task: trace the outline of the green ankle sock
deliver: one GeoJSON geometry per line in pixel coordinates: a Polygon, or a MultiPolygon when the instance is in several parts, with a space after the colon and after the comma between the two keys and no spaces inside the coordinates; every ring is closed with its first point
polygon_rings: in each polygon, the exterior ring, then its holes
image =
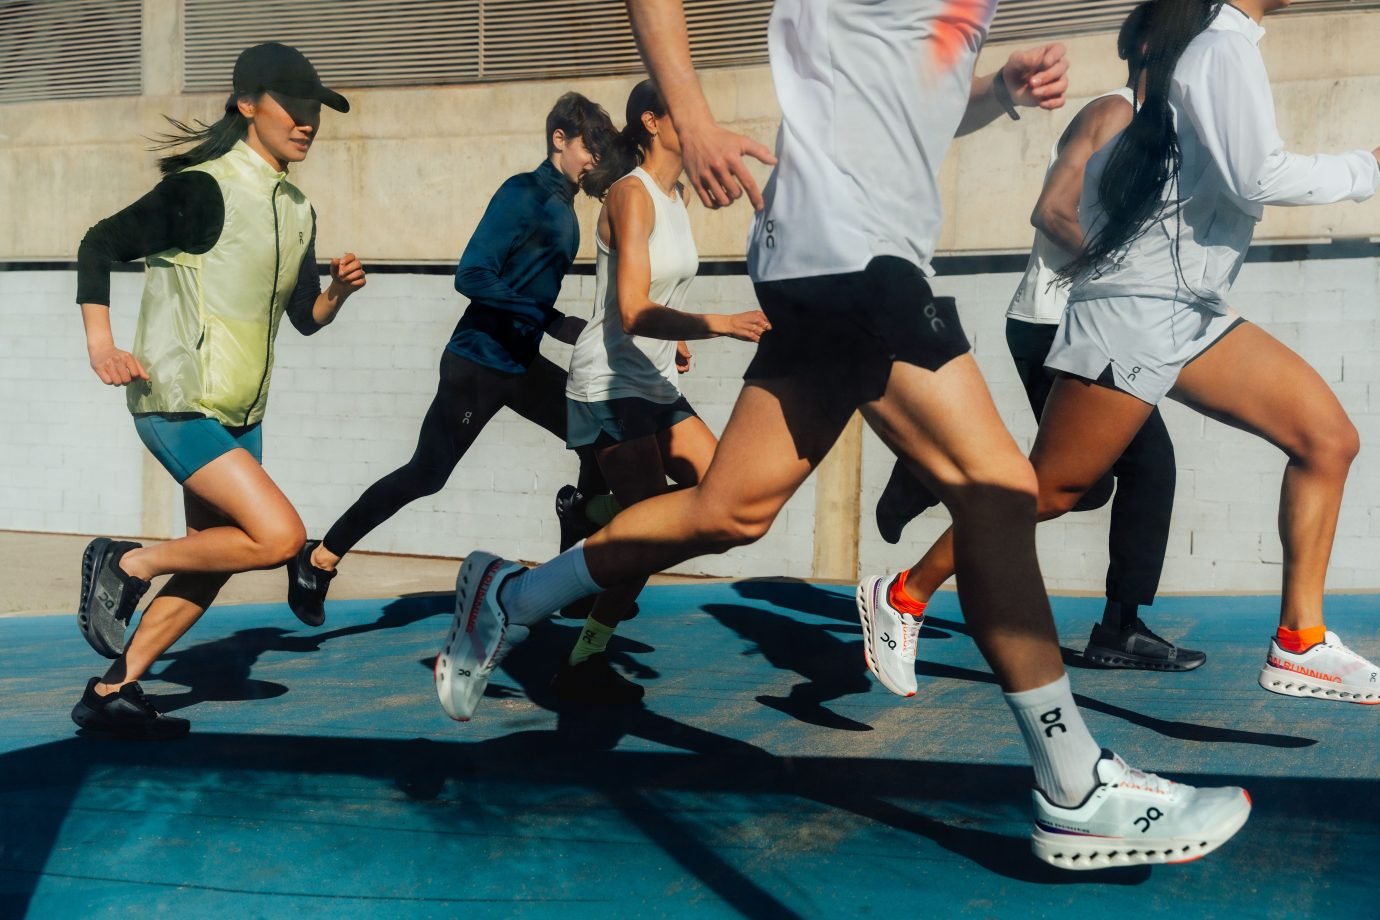
{"type": "Polygon", "coordinates": [[[588,617],[582,629],[581,634],[570,654],[568,661],[569,665],[577,665],[594,655],[603,652],[606,648],[611,637],[616,630],[616,626],[607,626],[597,621],[592,617],[588,617]]]}
{"type": "Polygon", "coordinates": [[[599,527],[605,526],[618,512],[622,510],[621,506],[612,494],[603,494],[588,498],[584,503],[584,515],[588,522],[599,527]]]}

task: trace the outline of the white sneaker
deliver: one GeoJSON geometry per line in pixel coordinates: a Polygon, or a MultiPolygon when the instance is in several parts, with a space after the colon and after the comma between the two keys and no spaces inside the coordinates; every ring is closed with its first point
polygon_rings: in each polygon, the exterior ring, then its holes
{"type": "Polygon", "coordinates": [[[466,557],[459,571],[456,587],[456,608],[451,628],[435,664],[435,684],[441,706],[452,719],[468,722],[483,695],[493,670],[514,640],[525,637],[526,630],[515,626],[511,630],[498,598],[500,585],[511,575],[526,570],[523,566],[484,552],[475,552],[466,557]]]}
{"type": "Polygon", "coordinates": [[[859,583],[856,598],[858,612],[864,636],[864,656],[868,668],[889,691],[905,697],[913,696],[917,689],[915,662],[919,634],[923,618],[896,610],[888,600],[889,586],[897,575],[873,576],[859,583]]]}
{"type": "Polygon", "coordinates": [[[1259,675],[1259,683],[1264,689],[1284,695],[1373,705],[1380,704],[1380,668],[1345,646],[1334,632],[1326,631],[1324,641],[1300,653],[1285,650],[1272,638],[1265,663],[1259,675]]]}
{"type": "Polygon", "coordinates": [[[1082,804],[1072,809],[1052,805],[1038,789],[1033,792],[1035,815],[1032,848],[1038,858],[1059,868],[1085,870],[1154,863],[1180,863],[1198,859],[1225,843],[1245,824],[1251,809],[1250,795],[1239,786],[1200,789],[1129,768],[1119,756],[1105,750],[1095,769],[1099,784],[1082,804]]]}

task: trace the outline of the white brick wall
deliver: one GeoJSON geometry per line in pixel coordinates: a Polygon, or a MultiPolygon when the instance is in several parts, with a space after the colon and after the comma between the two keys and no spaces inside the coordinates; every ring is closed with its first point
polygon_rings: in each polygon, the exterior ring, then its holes
{"type": "MultiPolygon", "coordinates": [[[[312,535],[319,535],[367,485],[410,457],[419,422],[434,392],[437,361],[462,306],[448,276],[375,274],[336,325],[307,340],[284,328],[265,433],[267,469],[297,505],[312,535]]],[[[100,384],[86,366],[72,273],[0,271],[0,529],[131,534],[142,530],[144,451],[124,410],[123,395],[100,384]]],[[[1303,354],[1332,383],[1362,434],[1363,452],[1350,481],[1329,584],[1336,588],[1380,588],[1380,481],[1371,468],[1380,437],[1380,259],[1250,264],[1233,293],[1236,307],[1303,354]]],[[[1168,403],[1165,412],[1179,457],[1179,489],[1163,585],[1165,590],[1278,590],[1280,551],[1274,527],[1282,454],[1262,443],[1168,403]]],[[[551,502],[555,489],[575,477],[575,458],[542,432],[505,410],[494,420],[441,494],[406,508],[360,545],[365,550],[457,556],[480,546],[525,559],[545,558],[557,544],[551,502]]],[[[1003,315],[1016,275],[940,278],[935,290],[956,296],[979,360],[1005,420],[1025,447],[1036,428],[1006,351],[1003,315]]],[[[679,571],[731,576],[811,574],[815,490],[812,481],[793,499],[770,536],[755,546],[687,564],[679,571]]],[[[1099,591],[1106,571],[1106,509],[1042,526],[1041,559],[1051,589],[1099,591]]],[[[872,521],[873,506],[891,468],[891,457],[870,432],[864,440],[861,559],[864,571],[903,568],[945,527],[945,514],[938,508],[910,526],[900,547],[883,544],[872,521]]],[[[739,342],[694,342],[695,370],[682,381],[686,394],[715,432],[726,422],[750,350],[739,342]]],[[[752,304],[751,284],[737,276],[700,278],[692,289],[693,308],[710,311],[739,310],[752,304]]],[[[142,278],[136,273],[114,275],[114,325],[119,342],[130,342],[142,278]]],[[[592,296],[592,277],[569,277],[560,306],[581,313],[592,296]]],[[[564,363],[564,346],[547,345],[549,356],[564,363]]],[[[173,528],[181,528],[180,507],[172,513],[173,528]]]]}
{"type": "MultiPolygon", "coordinates": [[[[1380,259],[1247,264],[1234,288],[1231,303],[1247,317],[1302,354],[1333,387],[1361,434],[1363,449],[1349,480],[1328,585],[1335,589],[1380,588],[1380,479],[1375,472],[1380,455],[1380,259]]],[[[1284,455],[1258,439],[1208,420],[1177,404],[1166,401],[1163,411],[1175,445],[1178,463],[1178,491],[1162,586],[1163,591],[1279,591],[1281,552],[1275,523],[1284,455]]],[[[1036,427],[1005,345],[1005,306],[1018,280],[1017,274],[937,278],[935,292],[956,296],[979,362],[1005,420],[1023,447],[1029,447],[1036,427]]],[[[1039,536],[1042,569],[1051,590],[1103,591],[1109,507],[1042,525],[1039,536]]],[[[900,546],[887,546],[878,535],[871,514],[893,463],[890,454],[870,432],[864,441],[861,564],[865,572],[908,567],[948,523],[943,508],[933,509],[909,527],[900,546]]]]}
{"type": "MultiPolygon", "coordinates": [[[[463,307],[449,276],[375,274],[334,325],[306,339],[284,324],[264,430],[266,468],[296,505],[312,535],[319,536],[369,484],[410,458],[421,419],[434,393],[440,354],[463,307]]],[[[79,310],[71,301],[76,279],[68,272],[0,272],[0,507],[0,529],[141,534],[145,451],[124,408],[123,393],[101,385],[85,362],[79,310]]],[[[564,445],[506,409],[491,423],[440,494],[414,503],[371,534],[359,549],[456,557],[480,547],[524,559],[541,559],[556,551],[557,533],[552,504],[556,489],[575,478],[578,463],[564,445]]],[[[779,528],[756,546],[690,564],[677,571],[727,576],[762,574],[810,575],[814,500],[812,482],[790,504],[779,528]]],[[[718,340],[692,343],[693,370],[680,380],[688,398],[716,433],[725,425],[751,350],[740,342],[718,340]]],[[[118,343],[129,347],[143,279],[139,274],[114,274],[112,319],[118,343]]],[[[742,278],[697,280],[694,308],[709,311],[744,308],[752,290],[742,278]]],[[[584,315],[593,296],[593,277],[570,276],[562,292],[561,309],[584,315]]],[[[184,527],[177,491],[168,491],[173,532],[184,527]]],[[[564,366],[569,347],[547,341],[545,352],[564,366]]]]}

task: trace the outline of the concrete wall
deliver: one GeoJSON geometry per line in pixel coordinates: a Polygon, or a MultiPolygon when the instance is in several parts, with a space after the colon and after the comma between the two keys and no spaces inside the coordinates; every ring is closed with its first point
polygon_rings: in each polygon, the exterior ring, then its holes
{"type": "MultiPolygon", "coordinates": [[[[0,341],[0,529],[168,535],[182,527],[175,486],[138,443],[119,392],[101,385],[86,365],[70,272],[0,272],[0,326],[24,331],[0,341]]],[[[284,331],[265,433],[267,469],[299,508],[312,534],[318,536],[366,485],[410,456],[419,421],[434,390],[436,360],[462,304],[445,276],[375,275],[336,325],[309,339],[284,331]]],[[[1329,584],[1335,588],[1380,588],[1374,560],[1380,557],[1380,358],[1380,259],[1249,264],[1232,298],[1236,306],[1311,361],[1334,388],[1361,431],[1364,449],[1349,486],[1329,584]]],[[[1167,591],[1279,590],[1280,552],[1274,524],[1283,455],[1256,440],[1168,404],[1165,413],[1179,453],[1179,489],[1164,581],[1167,591]]],[[[488,429],[442,494],[411,506],[371,536],[360,549],[455,556],[481,546],[526,559],[544,558],[557,545],[550,499],[575,473],[573,458],[550,437],[505,411],[488,429]]],[[[1005,348],[1003,311],[1017,278],[1013,274],[940,277],[935,290],[959,297],[965,325],[1008,427],[1028,446],[1035,427],[1005,348]]],[[[679,571],[718,575],[817,575],[812,552],[823,527],[850,527],[852,522],[817,518],[813,483],[800,491],[768,538],[755,546],[689,563],[679,571]]],[[[1040,536],[1042,562],[1052,590],[1100,591],[1106,565],[1106,510],[1043,525],[1040,536]]],[[[863,572],[905,567],[944,528],[947,516],[938,508],[911,526],[899,548],[881,543],[871,513],[890,469],[891,457],[870,432],[863,436],[859,560],[863,572]]],[[[715,431],[722,429],[750,352],[740,342],[698,342],[694,372],[683,380],[686,393],[715,431]]],[[[747,308],[753,295],[745,278],[699,278],[692,289],[692,308],[715,311],[747,308]]],[[[141,277],[118,273],[114,289],[116,339],[129,342],[141,277]]],[[[592,277],[568,278],[561,306],[585,314],[592,292],[592,277]]]]}
{"type": "MultiPolygon", "coordinates": [[[[634,77],[545,83],[350,90],[351,115],[326,112],[320,141],[295,174],[319,210],[322,253],[351,248],[366,259],[414,262],[455,260],[494,188],[510,174],[533,167],[544,155],[542,128],[546,111],[559,94],[574,87],[601,102],[619,118],[634,77]]],[[[142,194],[157,179],[145,139],[165,129],[161,114],[212,120],[218,116],[223,95],[176,95],[179,79],[177,0],[145,0],[145,92],[142,97],[0,106],[0,200],[25,219],[0,222],[0,259],[71,259],[86,226],[142,194]]],[[[1053,114],[1030,112],[1018,123],[1004,121],[958,143],[943,175],[949,218],[939,248],[948,251],[1013,251],[1028,246],[1032,234],[1026,218],[1037,196],[1051,143],[1084,100],[1124,82],[1124,65],[1115,58],[1112,35],[1098,35],[1069,41],[1072,89],[1069,108],[1053,114]]],[[[1372,50],[1380,46],[1380,16],[1372,12],[1271,18],[1264,50],[1274,80],[1282,134],[1302,153],[1380,145],[1380,80],[1372,50]]],[[[779,114],[767,68],[705,72],[705,89],[721,121],[770,143],[779,114]]],[[[1380,235],[1380,204],[1348,209],[1275,209],[1260,228],[1260,239],[1304,239],[1380,235]]],[[[743,207],[713,214],[693,209],[696,236],[706,258],[741,259],[749,214],[743,207]]],[[[1011,46],[987,48],[978,70],[989,73],[1003,62],[1011,46]]],[[[595,205],[586,199],[581,208],[587,227],[595,205]]],[[[587,232],[583,255],[593,255],[587,232]]]]}

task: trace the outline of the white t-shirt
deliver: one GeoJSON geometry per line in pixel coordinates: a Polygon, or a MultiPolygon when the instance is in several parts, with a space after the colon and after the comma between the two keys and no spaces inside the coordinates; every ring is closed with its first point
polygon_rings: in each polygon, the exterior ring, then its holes
{"type": "MultiPolygon", "coordinates": [[[[1068,286],[1055,283],[1058,270],[1070,259],[1070,254],[1045,234],[1037,230],[1025,273],[1007,311],[1008,318],[1031,323],[1052,325],[1059,323],[1068,300],[1068,286]]],[[[1119,96],[1134,106],[1135,97],[1132,89],[1124,87],[1097,97],[1089,103],[1112,96],[1119,96]]],[[[1046,175],[1046,182],[1059,157],[1059,145],[1057,140],[1052,148],[1046,175]]]]}
{"type": "MultiPolygon", "coordinates": [[[[675,365],[676,342],[627,334],[623,329],[617,298],[618,255],[596,233],[596,290],[592,316],[577,340],[569,367],[566,396],[580,402],[596,402],[625,397],[639,397],[658,403],[672,403],[681,397],[675,365]]],[[[685,204],[678,194],[667,195],[652,177],[639,167],[629,174],[644,185],[654,204],[654,225],[648,241],[650,268],[649,300],[672,309],[680,309],[700,264],[685,204]]]]}
{"type": "Polygon", "coordinates": [[[928,272],[943,217],[937,174],[968,104],[974,64],[994,14],[998,0],[776,0],[768,32],[769,55],[782,118],[776,145],[777,164],[764,190],[766,208],[755,217],[749,239],[748,268],[754,282],[857,272],[877,256],[900,256],[928,272]]]}
{"type": "MultiPolygon", "coordinates": [[[[1077,278],[1070,294],[1071,301],[1137,295],[1200,304],[1222,315],[1227,311],[1226,296],[1240,268],[1265,205],[1299,205],[1366,200],[1380,187],[1380,168],[1369,149],[1339,154],[1298,155],[1287,151],[1278,131],[1269,78],[1258,46],[1265,29],[1236,8],[1225,4],[1207,29],[1191,41],[1174,70],[1169,97],[1183,158],[1177,184],[1166,183],[1164,214],[1136,239],[1105,260],[1099,271],[1077,278]]],[[[1105,218],[1098,199],[1098,187],[1115,139],[1088,160],[1079,217],[1089,238],[1105,218]]]]}

